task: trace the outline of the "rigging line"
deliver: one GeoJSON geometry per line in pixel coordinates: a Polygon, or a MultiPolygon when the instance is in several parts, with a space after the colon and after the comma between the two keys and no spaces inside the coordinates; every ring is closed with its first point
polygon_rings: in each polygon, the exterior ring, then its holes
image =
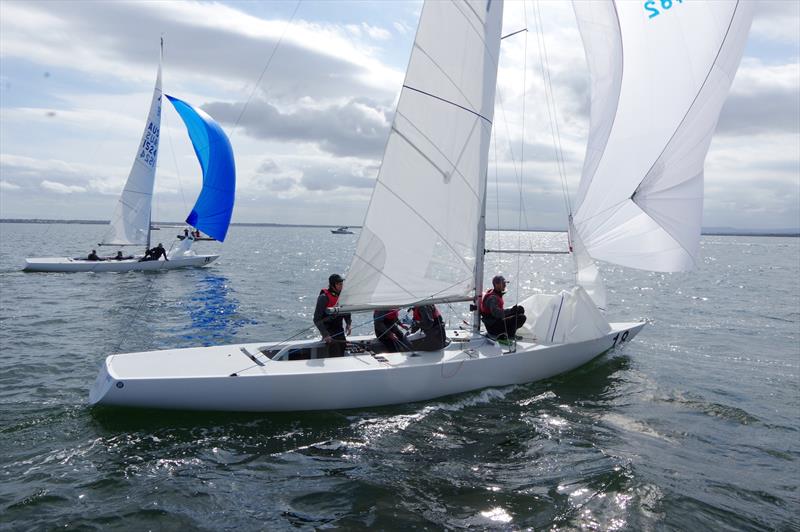
{"type": "MultiPolygon", "coordinates": [[[[498,169],[499,165],[497,153],[497,134],[495,129],[493,137],[495,166],[496,212],[497,224],[495,229],[496,231],[496,237],[497,247],[500,247],[500,222],[499,181],[499,171],[498,169]]],[[[496,270],[500,267],[500,259],[499,256],[494,270],[496,270]]],[[[484,258],[485,256],[484,250],[476,250],[480,253],[484,253],[484,258]]]]}
{"type": "Polygon", "coordinates": [[[492,121],[475,111],[452,101],[446,99],[408,85],[404,84],[403,87],[408,89],[436,99],[466,111],[484,120],[491,125],[492,121]]]}
{"type": "MultiPolygon", "coordinates": [[[[186,209],[186,202],[182,183],[181,174],[171,134],[171,128],[169,122],[168,113],[164,112],[167,105],[165,99],[163,98],[164,92],[160,91],[162,95],[159,113],[161,118],[165,121],[167,136],[174,164],[182,202],[182,206],[185,213],[186,209]]],[[[161,60],[160,67],[164,60],[163,34],[162,32],[161,43],[161,60]]],[[[162,127],[159,127],[159,140],[160,142],[161,131],[162,127]]]]}
{"type": "Polygon", "coordinates": [[[566,178],[563,163],[563,157],[562,148],[560,142],[560,137],[557,131],[557,118],[555,115],[555,109],[554,98],[552,92],[552,83],[546,65],[546,48],[544,44],[544,26],[541,14],[538,8],[538,1],[534,3],[534,16],[537,32],[537,42],[539,50],[540,64],[550,126],[555,155],[555,161],[562,191],[562,197],[568,216],[571,211],[568,202],[568,195],[565,185],[566,178]]]}
{"type": "Polygon", "coordinates": [[[539,50],[540,65],[544,92],[550,126],[552,140],[554,149],[555,161],[559,178],[559,182],[562,193],[562,200],[564,200],[565,209],[569,216],[569,211],[566,200],[566,191],[564,187],[565,173],[562,162],[560,147],[555,130],[554,106],[552,102],[553,97],[551,80],[548,77],[548,72],[545,66],[545,53],[543,47],[543,41],[544,25],[538,7],[538,2],[534,6],[534,15],[537,32],[537,43],[539,50]]]}
{"type": "Polygon", "coordinates": [[[239,124],[248,106],[260,84],[284,38],[287,31],[294,19],[298,10],[302,0],[298,0],[290,18],[284,26],[280,37],[273,48],[264,67],[247,100],[243,106],[235,122],[231,132],[230,137],[232,139],[236,132],[239,124]]]}
{"type": "Polygon", "coordinates": [[[544,69],[546,86],[549,91],[549,104],[552,109],[553,120],[552,124],[555,131],[555,141],[557,145],[557,150],[556,155],[560,164],[561,182],[563,197],[568,216],[572,211],[572,207],[569,197],[569,186],[567,182],[567,169],[564,160],[564,149],[561,143],[561,131],[558,125],[558,109],[556,102],[555,94],[553,91],[553,82],[550,73],[550,61],[547,51],[547,42],[544,35],[544,20],[542,19],[541,8],[538,0],[535,5],[534,11],[538,14],[541,31],[540,36],[541,46],[541,54],[544,59],[544,69]]]}
{"type": "MultiPolygon", "coordinates": [[[[520,164],[519,187],[519,199],[518,228],[517,247],[521,249],[521,227],[524,208],[523,191],[525,134],[527,93],[527,67],[528,45],[528,34],[526,31],[524,40],[523,83],[522,106],[522,126],[521,145],[520,164]]],[[[521,260],[521,255],[517,255],[515,280],[516,286],[515,305],[519,303],[521,260]]],[[[523,11],[526,28],[528,26],[527,17],[527,8],[525,2],[523,2],[523,11]]],[[[503,320],[506,331],[506,336],[508,336],[506,320],[503,320]]]]}
{"type": "MultiPolygon", "coordinates": [[[[145,302],[149,300],[149,296],[156,278],[158,278],[153,274],[148,281],[150,281],[144,294],[140,299],[137,307],[133,314],[132,319],[128,320],[128,324],[135,323],[145,302]]],[[[114,349],[115,353],[119,353],[122,344],[126,341],[132,330],[132,327],[126,327],[122,337],[114,349]]]]}
{"type": "Polygon", "coordinates": [[[515,32],[513,32],[504,36],[501,37],[501,41],[505,39],[513,36],[518,34],[522,32],[527,32],[528,30],[526,27],[515,32]]]}
{"type": "MultiPolygon", "coordinates": [[[[176,171],[176,175],[179,187],[182,203],[183,210],[186,211],[186,203],[183,186],[182,185],[181,173],[178,162],[171,134],[171,129],[169,125],[170,124],[166,124],[167,136],[170,147],[170,151],[172,156],[176,171]]],[[[167,120],[165,116],[165,122],[168,122],[168,118],[167,120]]]]}

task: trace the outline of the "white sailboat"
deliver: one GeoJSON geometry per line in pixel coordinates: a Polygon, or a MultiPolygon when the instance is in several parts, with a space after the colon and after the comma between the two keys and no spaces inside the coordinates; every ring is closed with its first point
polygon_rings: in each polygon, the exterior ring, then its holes
{"type": "MultiPolygon", "coordinates": [[[[224,240],[233,207],[235,187],[235,172],[232,150],[226,135],[216,122],[201,110],[167,95],[185,123],[203,169],[203,189],[186,223],[214,236],[218,240],[224,240]]],[[[99,245],[116,247],[139,246],[149,250],[151,246],[151,209],[159,145],[162,101],[161,63],[160,62],[146,124],[134,162],[108,228],[99,245]]],[[[193,239],[186,239],[168,251],[167,260],[142,260],[145,255],[128,255],[120,252],[117,257],[76,257],[44,257],[27,259],[23,271],[42,272],[113,272],[165,270],[208,265],[220,256],[213,254],[197,254],[191,250],[193,239]]]]}
{"type": "MultiPolygon", "coordinates": [[[[532,382],[569,371],[632,339],[644,326],[643,322],[609,323],[589,296],[599,299],[605,294],[591,256],[637,267],[679,268],[687,264],[674,242],[696,229],[677,231],[665,205],[689,203],[695,210],[702,204],[694,197],[708,141],[745,44],[751,8],[739,3],[678,3],[654,25],[637,3],[582,1],[575,6],[587,51],[593,90],[590,138],[572,235],[581,286],[557,295],[534,297],[524,303],[529,319],[521,339],[510,348],[481,333],[477,313],[472,331],[449,331],[446,348],[428,352],[379,353],[373,337],[351,337],[347,356],[327,359],[322,341],[267,342],[111,355],[106,358],[88,397],[91,404],[180,409],[240,411],[283,411],[356,408],[418,401],[488,387],[532,382]],[[657,93],[670,101],[664,109],[654,109],[648,120],[633,121],[644,104],[628,107],[627,98],[647,100],[654,83],[664,83],[657,93]],[[664,44],[688,37],[691,46],[664,44]],[[620,160],[626,153],[637,161],[636,167],[620,160]],[[621,256],[607,243],[619,238],[621,256]],[[622,50],[635,49],[631,62],[622,50]],[[652,58],[648,68],[636,70],[652,58]]],[[[344,312],[474,300],[482,289],[486,179],[503,5],[499,0],[426,1],[378,179],[339,303],[344,312]],[[397,240],[393,220],[402,219],[416,239],[413,247],[397,240]]],[[[698,248],[681,240],[681,250],[698,248]]],[[[689,217],[681,206],[678,217],[689,217]]]]}

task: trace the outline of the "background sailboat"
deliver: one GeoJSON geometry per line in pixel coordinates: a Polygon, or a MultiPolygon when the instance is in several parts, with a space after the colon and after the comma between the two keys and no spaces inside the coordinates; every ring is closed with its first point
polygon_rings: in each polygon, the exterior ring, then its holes
{"type": "MultiPolygon", "coordinates": [[[[349,312],[423,304],[473,300],[482,292],[487,162],[493,114],[503,6],[500,0],[453,1],[426,1],[380,172],[340,300],[341,310],[349,312]],[[413,244],[395,238],[397,219],[403,219],[413,244]]],[[[633,338],[645,323],[608,323],[583,289],[578,287],[561,297],[558,307],[552,299],[537,307],[532,333],[509,349],[481,333],[478,319],[473,331],[449,331],[450,344],[441,350],[411,353],[379,353],[373,337],[353,337],[349,357],[327,358],[325,345],[317,340],[257,343],[113,355],[107,357],[90,393],[91,404],[213,410],[274,411],[353,408],[423,400],[486,387],[530,382],[568,371],[633,338]]],[[[717,39],[718,51],[700,56],[711,60],[701,66],[682,56],[658,66],[666,70],[680,68],[684,59],[700,72],[713,71],[720,56],[734,65],[740,56],[750,19],[745,9],[698,18],[706,26],[697,28],[693,17],[669,24],[669,34],[676,39],[687,29],[713,32],[725,27],[735,28],[736,38],[717,39]]],[[[619,18],[624,27],[609,25],[609,18],[597,18],[600,31],[617,32],[618,42],[608,38],[610,61],[623,50],[628,37],[647,33],[647,19],[619,18]]],[[[588,230],[592,216],[582,209],[576,217],[576,243],[583,259],[598,245],[588,230]]],[[[701,101],[710,101],[703,116],[718,108],[725,91],[704,94],[702,84],[693,87],[701,101]]],[[[606,130],[611,138],[616,124],[593,120],[593,134],[606,130]]],[[[614,4],[590,3],[607,17],[614,15],[614,4]]],[[[589,259],[580,263],[585,278],[596,278],[589,259]]],[[[591,34],[587,48],[609,36],[591,34]]],[[[581,209],[591,204],[592,191],[582,196],[581,209]]],[[[611,183],[611,191],[598,187],[600,199],[617,190],[611,183]]],[[[691,97],[681,115],[693,116],[691,97]]],[[[612,89],[599,91],[604,98],[618,94],[612,89]]],[[[642,45],[661,45],[661,33],[656,40],[642,45]]],[[[616,109],[619,105],[605,103],[600,108],[616,109]]],[[[640,136],[645,136],[647,124],[640,124],[640,136]]],[[[626,139],[635,151],[635,136],[626,139]]]]}
{"type": "MultiPolygon", "coordinates": [[[[187,223],[220,241],[224,240],[230,222],[235,193],[235,166],[230,142],[221,127],[206,113],[178,99],[167,95],[184,122],[203,171],[203,187],[194,207],[187,218],[187,223]]],[[[146,124],[133,165],[106,232],[98,246],[141,246],[148,250],[151,246],[152,202],[159,146],[162,100],[161,64],[160,63],[146,124]]],[[[169,252],[169,260],[140,261],[143,255],[131,256],[123,260],[87,260],[87,256],[77,257],[26,258],[25,271],[54,272],[163,270],[207,265],[217,259],[219,255],[198,255],[191,251],[192,239],[186,239],[169,252]]]]}

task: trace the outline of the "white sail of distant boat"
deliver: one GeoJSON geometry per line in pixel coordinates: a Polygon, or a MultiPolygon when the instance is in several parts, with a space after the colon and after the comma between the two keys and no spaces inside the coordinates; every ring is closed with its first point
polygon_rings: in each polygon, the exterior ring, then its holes
{"type": "Polygon", "coordinates": [[[133,165],[110,222],[108,230],[101,241],[101,245],[116,245],[121,246],[134,245],[150,247],[151,212],[160,136],[162,103],[162,69],[160,61],[158,71],[146,124],[133,165]]]}
{"type": "MultiPolygon", "coordinates": [[[[166,95],[185,123],[203,173],[203,186],[195,205],[186,220],[190,227],[197,228],[219,241],[224,241],[229,226],[235,193],[235,166],[230,142],[221,127],[206,113],[178,99],[166,95]]],[[[126,183],[100,246],[142,246],[150,250],[151,242],[152,203],[158,156],[163,97],[162,88],[162,70],[160,61],[146,124],[126,183]]],[[[119,257],[91,258],[47,257],[26,259],[25,271],[50,272],[118,272],[142,270],[163,270],[187,267],[202,267],[216,260],[220,255],[197,254],[191,248],[195,238],[185,238],[167,252],[168,260],[146,260],[146,256],[139,256],[119,253],[119,257]]]]}
{"type": "MultiPolygon", "coordinates": [[[[482,277],[486,174],[503,6],[500,0],[426,1],[382,165],[339,304],[348,311],[402,307],[423,303],[471,300],[479,296],[482,277]],[[412,244],[396,239],[396,222],[411,225],[412,244]]],[[[530,310],[522,340],[508,346],[481,332],[478,325],[471,331],[449,331],[449,345],[435,351],[385,352],[372,336],[349,338],[348,356],[331,358],[321,340],[295,340],[108,355],[89,396],[92,404],[208,410],[276,411],[355,408],[418,401],[487,387],[531,382],[568,371],[633,338],[645,326],[643,322],[609,323],[582,288],[576,287],[560,294],[535,296],[523,304],[530,310]]],[[[671,70],[686,71],[683,60],[718,86],[727,81],[711,74],[718,66],[702,62],[710,57],[722,58],[721,68],[733,76],[751,17],[746,9],[699,11],[698,20],[684,16],[655,30],[647,12],[636,18],[627,5],[593,2],[576,4],[592,73],[592,121],[585,173],[593,178],[582,183],[573,241],[579,265],[579,280],[596,286],[595,297],[604,293],[591,257],[604,257],[604,231],[617,238],[624,258],[636,257],[631,236],[645,236],[639,265],[660,264],[658,254],[677,266],[686,260],[670,246],[654,252],[674,230],[670,224],[662,230],[638,216],[627,217],[631,204],[665,223],[660,203],[672,201],[669,186],[681,190],[679,175],[697,174],[696,158],[675,159],[672,152],[695,155],[705,149],[724,91],[706,91],[704,83],[674,88],[688,108],[669,103],[670,113],[653,112],[654,121],[642,121],[637,129],[623,116],[629,82],[636,88],[653,80],[668,80],[671,70]],[[676,57],[649,66],[661,74],[621,71],[629,34],[644,57],[656,45],[680,50],[676,57]],[[698,53],[696,64],[681,44],[686,33],[715,33],[707,42],[689,38],[693,45],[717,46],[715,51],[698,53]],[[616,149],[618,135],[623,135],[632,159],[606,157],[616,149]],[[642,163],[640,151],[654,158],[651,164],[642,163]],[[620,220],[628,236],[613,227],[620,220]],[[690,151],[692,138],[700,143],[690,151]],[[655,244],[647,239],[655,231],[655,244]],[[591,218],[600,224],[592,230],[591,218]],[[696,98],[685,97],[694,89],[696,98]]],[[[677,1],[670,15],[688,6],[677,1]]]]}

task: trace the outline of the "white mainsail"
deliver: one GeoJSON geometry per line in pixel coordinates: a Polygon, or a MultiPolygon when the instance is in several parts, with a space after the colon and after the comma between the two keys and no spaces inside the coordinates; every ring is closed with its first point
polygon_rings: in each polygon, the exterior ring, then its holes
{"type": "Polygon", "coordinates": [[[101,243],[105,245],[148,245],[151,216],[151,208],[159,143],[162,99],[161,74],[161,63],[159,63],[158,72],[146,125],[135,159],[121,196],[117,204],[108,229],[101,243]]]}
{"type": "Polygon", "coordinates": [[[428,302],[467,300],[473,298],[476,261],[482,255],[477,249],[479,223],[485,190],[485,176],[493,115],[503,6],[500,0],[452,0],[428,2],[424,4],[407,72],[379,174],[340,301],[342,308],[373,308],[410,305],[422,301],[428,302]]]}
{"type": "Polygon", "coordinates": [[[652,271],[680,271],[693,268],[697,262],[702,217],[704,160],[722,107],[740,61],[751,21],[754,2],[740,1],[605,2],[596,0],[573,1],[591,75],[592,104],[588,145],[574,219],[575,228],[588,253],[595,259],[652,271]]]}

